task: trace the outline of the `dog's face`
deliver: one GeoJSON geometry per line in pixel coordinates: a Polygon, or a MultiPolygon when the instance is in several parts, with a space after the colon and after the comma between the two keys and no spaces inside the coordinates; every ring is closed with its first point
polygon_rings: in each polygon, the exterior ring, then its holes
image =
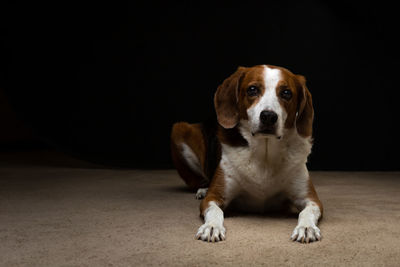
{"type": "Polygon", "coordinates": [[[233,128],[239,123],[243,128],[247,130],[255,137],[266,137],[273,136],[279,138],[283,135],[284,129],[296,127],[299,134],[305,137],[311,136],[312,132],[313,111],[311,95],[305,84],[305,78],[300,75],[296,75],[284,68],[267,65],[259,65],[249,68],[239,67],[237,71],[229,77],[218,87],[214,100],[218,121],[224,128],[233,128]]]}

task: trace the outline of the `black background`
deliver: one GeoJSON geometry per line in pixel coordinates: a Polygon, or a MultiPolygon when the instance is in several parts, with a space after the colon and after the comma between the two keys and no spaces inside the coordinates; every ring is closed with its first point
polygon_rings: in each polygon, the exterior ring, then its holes
{"type": "Polygon", "coordinates": [[[169,135],[172,124],[177,121],[199,122],[214,112],[212,98],[217,86],[240,65],[269,64],[283,66],[306,77],[313,96],[315,111],[314,133],[315,141],[309,165],[312,170],[399,170],[398,157],[399,146],[398,116],[399,94],[397,42],[398,34],[396,8],[385,3],[306,1],[266,1],[255,3],[232,3],[228,5],[204,4],[191,4],[137,5],[132,2],[71,4],[55,2],[45,4],[31,3],[27,5],[15,3],[3,8],[2,39],[4,46],[1,53],[2,71],[2,85],[8,100],[20,119],[33,131],[36,138],[57,149],[87,160],[112,166],[151,168],[171,167],[169,152],[169,135]]]}

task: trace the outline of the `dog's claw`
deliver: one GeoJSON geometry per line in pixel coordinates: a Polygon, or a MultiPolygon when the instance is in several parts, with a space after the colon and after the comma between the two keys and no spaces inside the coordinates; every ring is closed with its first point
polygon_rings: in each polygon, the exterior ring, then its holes
{"type": "Polygon", "coordinates": [[[291,236],[291,241],[296,241],[302,243],[309,243],[321,240],[321,236],[320,231],[318,227],[314,225],[312,226],[300,226],[298,225],[294,230],[291,236]]]}
{"type": "Polygon", "coordinates": [[[225,232],[226,232],[225,228],[221,225],[217,226],[206,223],[201,226],[200,227],[196,235],[196,239],[214,243],[217,242],[225,240],[225,232]]]}

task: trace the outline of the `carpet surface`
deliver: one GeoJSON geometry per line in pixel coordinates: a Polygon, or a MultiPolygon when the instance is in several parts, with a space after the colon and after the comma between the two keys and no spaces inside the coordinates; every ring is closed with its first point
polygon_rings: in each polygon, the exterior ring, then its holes
{"type": "Polygon", "coordinates": [[[2,153],[0,157],[0,266],[147,266],[151,265],[174,266],[204,266],[208,265],[237,266],[259,265],[320,266],[400,266],[400,173],[371,172],[367,173],[329,172],[310,172],[325,210],[324,217],[320,224],[323,241],[306,244],[291,242],[289,238],[298,218],[276,215],[235,214],[226,218],[227,240],[219,243],[208,243],[193,239],[197,229],[202,223],[199,217],[199,201],[185,187],[175,170],[139,170],[109,169],[76,161],[61,155],[28,153],[23,157],[17,153],[2,153]]]}

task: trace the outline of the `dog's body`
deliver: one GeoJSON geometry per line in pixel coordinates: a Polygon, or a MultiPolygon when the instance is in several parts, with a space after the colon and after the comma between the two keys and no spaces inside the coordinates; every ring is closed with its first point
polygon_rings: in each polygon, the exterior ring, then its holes
{"type": "Polygon", "coordinates": [[[196,197],[203,198],[199,209],[205,221],[196,234],[197,238],[207,241],[219,241],[225,239],[225,229],[223,225],[223,209],[231,204],[248,211],[264,211],[284,200],[290,200],[300,211],[298,224],[290,238],[302,242],[321,240],[320,230],[316,225],[322,214],[322,206],[311,182],[306,165],[307,158],[311,151],[312,142],[311,137],[312,131],[313,111],[311,95],[305,85],[304,76],[296,75],[283,68],[272,66],[260,65],[250,68],[241,67],[218,87],[214,100],[218,123],[211,122],[203,124],[176,123],[173,128],[171,138],[172,157],[179,174],[192,189],[198,189],[196,197]]]}

